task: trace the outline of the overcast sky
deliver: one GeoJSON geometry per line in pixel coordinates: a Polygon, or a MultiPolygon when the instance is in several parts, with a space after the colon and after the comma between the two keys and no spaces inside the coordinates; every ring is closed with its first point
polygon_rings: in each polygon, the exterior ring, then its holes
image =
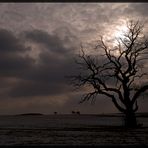
{"type": "MultiPolygon", "coordinates": [[[[39,112],[47,114],[53,113],[55,110],[59,113],[71,113],[72,110],[78,110],[82,113],[100,113],[115,112],[117,111],[110,100],[99,97],[97,98],[97,102],[92,106],[89,101],[82,104],[78,104],[82,95],[81,91],[74,91],[72,86],[70,86],[65,78],[66,75],[73,74],[76,66],[73,59],[81,44],[90,43],[97,39],[100,35],[104,35],[107,37],[111,37],[121,26],[123,27],[126,21],[130,19],[145,21],[145,29],[147,30],[148,3],[110,3],[112,4],[104,3],[60,3],[21,3],[0,3],[0,114],[13,114],[29,112],[39,112]]],[[[141,100],[140,105],[140,111],[148,111],[147,107],[148,105],[148,101],[146,98],[141,100]]]]}

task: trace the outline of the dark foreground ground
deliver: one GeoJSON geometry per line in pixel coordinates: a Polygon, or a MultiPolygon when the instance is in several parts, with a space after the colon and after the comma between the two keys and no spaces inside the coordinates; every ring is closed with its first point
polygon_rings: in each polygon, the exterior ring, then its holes
{"type": "Polygon", "coordinates": [[[44,129],[0,129],[0,145],[11,146],[38,146],[67,146],[71,145],[72,146],[83,146],[87,145],[88,146],[97,146],[104,147],[108,146],[113,147],[119,147],[117,146],[124,147],[126,146],[131,147],[137,147],[141,146],[145,147],[148,146],[148,127],[144,127],[135,129],[126,129],[122,127],[112,127],[114,126],[106,127],[108,126],[102,127],[101,126],[97,127],[74,128],[44,129]]]}
{"type": "MultiPolygon", "coordinates": [[[[128,147],[135,148],[144,147],[148,147],[148,128],[147,123],[142,127],[133,129],[128,129],[118,125],[107,125],[110,118],[106,118],[90,117],[92,116],[86,117],[66,116],[62,117],[60,116],[54,117],[54,116],[46,118],[44,117],[16,117],[14,118],[10,117],[4,118],[0,122],[0,146],[34,147],[38,146],[43,147],[98,147],[102,148],[109,147],[128,147]],[[102,122],[107,124],[105,125],[101,125],[100,119],[104,121],[102,122]]],[[[113,124],[118,123],[116,118],[112,119],[112,121],[117,121],[113,124]]],[[[147,120],[145,117],[145,124],[147,120]]]]}

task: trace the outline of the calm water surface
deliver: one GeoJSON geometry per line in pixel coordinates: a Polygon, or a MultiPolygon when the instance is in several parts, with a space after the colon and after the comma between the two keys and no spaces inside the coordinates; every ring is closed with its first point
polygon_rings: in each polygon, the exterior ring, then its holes
{"type": "MultiPolygon", "coordinates": [[[[18,116],[0,116],[0,128],[32,128],[30,129],[38,128],[58,128],[77,127],[81,127],[107,125],[116,126],[123,125],[123,117],[105,117],[94,115],[46,115],[36,116],[38,115],[33,116],[29,115],[30,116],[22,116],[16,115],[18,116]]],[[[148,126],[148,118],[146,117],[139,117],[137,118],[138,122],[143,123],[143,126],[148,126]]]]}

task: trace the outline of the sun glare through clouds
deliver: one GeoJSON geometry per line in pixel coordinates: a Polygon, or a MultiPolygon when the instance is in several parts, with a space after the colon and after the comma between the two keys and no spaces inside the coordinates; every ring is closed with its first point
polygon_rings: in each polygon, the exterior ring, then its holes
{"type": "MultiPolygon", "coordinates": [[[[147,15],[148,5],[147,3],[76,3],[51,3],[53,4],[47,3],[5,3],[0,5],[0,81],[1,79],[0,88],[0,114],[15,114],[23,112],[39,112],[47,114],[54,113],[54,111],[60,113],[70,113],[78,104],[85,90],[78,89],[76,93],[73,87],[67,83],[67,76],[79,73],[79,69],[75,63],[75,57],[77,60],[77,55],[81,54],[81,46],[82,46],[86,54],[96,57],[99,63],[104,63],[104,50],[99,46],[101,37],[104,43],[107,47],[107,51],[109,52],[117,58],[120,56],[117,39],[121,38],[124,39],[124,34],[127,30],[126,26],[129,20],[139,20],[141,24],[144,20],[144,31],[145,36],[140,36],[139,40],[143,40],[143,37],[147,37],[148,27],[147,15]]],[[[89,102],[83,106],[78,106],[80,113],[100,113],[117,112],[110,100],[104,100],[105,96],[101,96],[101,99],[97,99],[95,106],[91,107],[89,102]]],[[[148,111],[147,107],[148,101],[147,104],[143,103],[144,107],[139,111],[148,111]]],[[[148,63],[143,62],[144,66],[148,69],[148,63]]],[[[127,48],[122,44],[121,52],[122,51],[127,48]]],[[[145,82],[146,78],[142,80],[145,82]]]]}
{"type": "Polygon", "coordinates": [[[124,23],[122,26],[117,26],[117,28],[115,32],[112,34],[116,37],[114,38],[123,38],[124,37],[124,33],[127,31],[127,27],[124,23]]]}
{"type": "MultiPolygon", "coordinates": [[[[121,21],[121,23],[115,27],[115,28],[112,32],[111,39],[112,37],[112,43],[111,43],[113,48],[118,46],[120,40],[125,38],[125,35],[128,30],[127,26],[126,21],[121,21]]],[[[116,50],[115,50],[113,54],[116,56],[120,56],[118,55],[120,54],[118,49],[116,50]]]]}

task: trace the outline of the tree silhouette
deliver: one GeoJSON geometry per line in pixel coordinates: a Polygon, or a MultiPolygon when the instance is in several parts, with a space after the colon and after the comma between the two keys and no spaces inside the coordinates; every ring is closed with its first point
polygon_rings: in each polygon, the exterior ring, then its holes
{"type": "Polygon", "coordinates": [[[145,63],[147,59],[148,49],[148,42],[143,34],[143,30],[144,26],[138,21],[128,21],[127,24],[127,30],[121,38],[116,39],[116,46],[111,46],[106,44],[102,36],[101,36],[99,41],[97,42],[96,46],[93,50],[93,52],[89,54],[84,51],[83,47],[81,47],[81,52],[78,56],[78,58],[75,63],[78,64],[80,69],[80,73],[73,76],[70,76],[72,84],[77,88],[82,87],[87,87],[87,93],[82,98],[81,102],[83,102],[90,99],[94,100],[98,94],[104,95],[111,99],[116,108],[125,115],[125,125],[129,127],[136,127],[137,123],[135,113],[138,109],[138,105],[137,101],[140,95],[145,92],[148,88],[148,83],[146,83],[147,78],[146,67],[144,70],[145,63]],[[144,80],[146,82],[138,82],[144,80]]]}

